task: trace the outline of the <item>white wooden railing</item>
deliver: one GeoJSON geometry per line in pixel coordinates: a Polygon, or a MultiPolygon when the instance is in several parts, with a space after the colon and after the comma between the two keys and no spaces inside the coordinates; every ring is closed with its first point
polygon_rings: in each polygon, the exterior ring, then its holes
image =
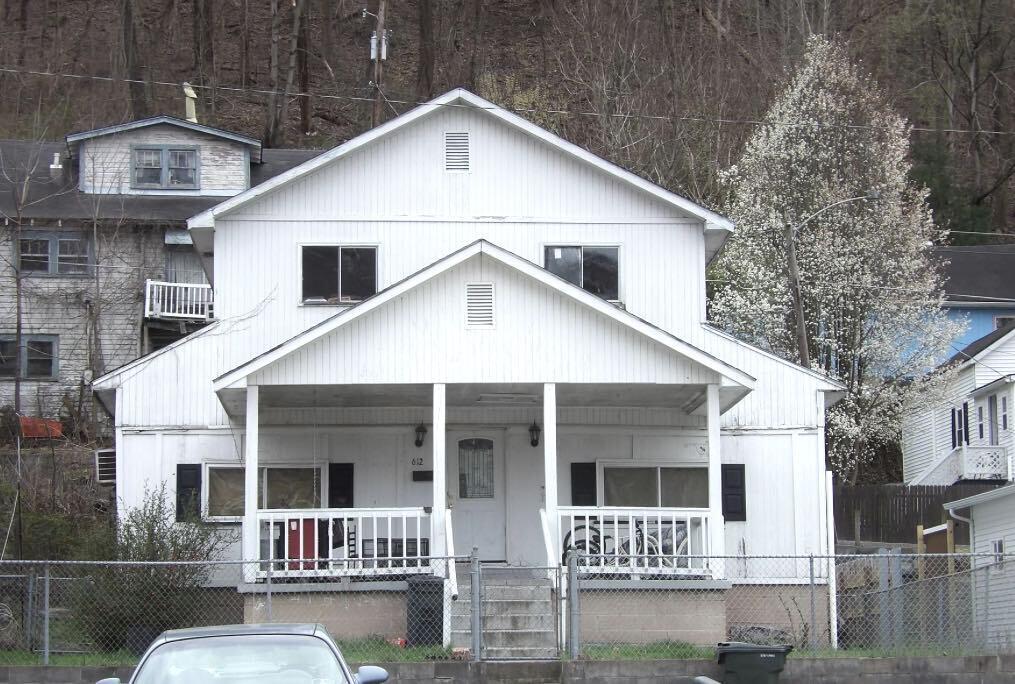
{"type": "Polygon", "coordinates": [[[210,284],[176,283],[150,280],[146,280],[145,291],[145,317],[209,321],[213,316],[213,291],[210,284]]]}
{"type": "Polygon", "coordinates": [[[452,518],[452,514],[451,510],[445,510],[445,542],[447,550],[446,556],[448,587],[452,600],[458,600],[458,588],[453,530],[452,518]]]}
{"type": "Polygon", "coordinates": [[[1009,479],[1008,459],[1005,448],[1000,446],[972,446],[966,445],[961,448],[960,459],[960,470],[963,479],[972,480],[1000,480],[1009,479]]]}
{"type": "Polygon", "coordinates": [[[259,578],[267,575],[269,565],[273,577],[332,577],[421,574],[431,573],[430,558],[430,515],[422,508],[289,509],[258,510],[257,515],[262,558],[272,561],[259,571],[259,578]]]}
{"type": "Polygon", "coordinates": [[[561,559],[556,554],[548,515],[545,509],[541,508],[539,511],[541,527],[546,557],[546,575],[556,589],[558,574],[557,569],[561,559]]]}
{"type": "Polygon", "coordinates": [[[709,509],[590,507],[559,507],[561,553],[572,547],[582,554],[578,571],[587,574],[670,575],[712,575],[709,558],[709,509]]]}

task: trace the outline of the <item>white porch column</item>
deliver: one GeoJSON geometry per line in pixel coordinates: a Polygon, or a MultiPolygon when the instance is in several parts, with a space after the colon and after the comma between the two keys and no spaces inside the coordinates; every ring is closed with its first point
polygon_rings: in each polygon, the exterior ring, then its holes
{"type": "MultiPolygon", "coordinates": [[[[258,561],[260,554],[259,529],[257,518],[258,445],[259,415],[259,386],[247,386],[246,395],[246,420],[244,459],[245,469],[244,512],[242,527],[242,559],[246,561],[258,561]]],[[[244,563],[244,582],[254,582],[256,577],[256,569],[253,563],[244,563]]]]}
{"type": "MultiPolygon", "coordinates": [[[[545,500],[544,505],[547,516],[551,538],[550,543],[552,549],[560,549],[560,524],[558,512],[557,455],[557,446],[556,399],[555,384],[547,382],[544,386],[543,407],[543,430],[544,472],[545,500]]],[[[557,556],[552,561],[555,566],[557,556]]]]}
{"type": "Polygon", "coordinates": [[[432,420],[432,434],[433,496],[431,520],[431,556],[446,556],[447,548],[445,537],[445,522],[447,503],[446,438],[446,388],[444,384],[433,384],[432,420]]]}
{"type": "MultiPolygon", "coordinates": [[[[708,494],[710,517],[709,553],[712,557],[725,555],[725,546],[724,523],[722,512],[721,459],[720,440],[720,417],[719,386],[715,384],[708,384],[706,392],[707,416],[708,494]]],[[[722,561],[716,562],[712,561],[712,566],[719,577],[724,574],[722,561]]]]}

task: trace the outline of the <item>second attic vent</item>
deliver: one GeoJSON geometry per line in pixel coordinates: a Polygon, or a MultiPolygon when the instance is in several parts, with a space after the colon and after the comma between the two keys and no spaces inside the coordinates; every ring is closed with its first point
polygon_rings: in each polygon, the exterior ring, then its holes
{"type": "Polygon", "coordinates": [[[471,328],[493,328],[495,320],[494,313],[494,288],[493,283],[466,283],[466,327],[471,328]]]}
{"type": "Polygon", "coordinates": [[[470,169],[470,141],[468,132],[446,132],[444,139],[445,146],[444,151],[445,170],[451,172],[468,172],[470,169]]]}

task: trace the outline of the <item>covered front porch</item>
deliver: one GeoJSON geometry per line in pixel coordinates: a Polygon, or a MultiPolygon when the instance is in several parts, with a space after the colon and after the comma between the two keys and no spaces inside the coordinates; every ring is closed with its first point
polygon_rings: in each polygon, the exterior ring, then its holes
{"type": "Polygon", "coordinates": [[[204,508],[212,517],[221,512],[215,487],[225,477],[232,478],[233,496],[242,491],[242,558],[263,561],[250,581],[267,578],[317,579],[402,577],[414,574],[445,574],[449,564],[440,559],[477,553],[484,562],[551,568],[561,565],[569,548],[581,553],[579,571],[590,575],[636,577],[656,575],[717,578],[723,570],[711,557],[724,555],[719,428],[720,411],[740,397],[739,388],[710,384],[453,383],[382,385],[253,385],[220,391],[219,395],[243,436],[242,467],[206,465],[209,486],[204,508]]]}

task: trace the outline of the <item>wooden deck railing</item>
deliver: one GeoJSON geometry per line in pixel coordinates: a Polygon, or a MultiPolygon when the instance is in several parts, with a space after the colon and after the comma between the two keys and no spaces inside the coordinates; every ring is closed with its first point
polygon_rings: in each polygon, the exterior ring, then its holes
{"type": "Polygon", "coordinates": [[[709,511],[704,509],[592,507],[559,507],[561,554],[571,547],[583,555],[578,569],[586,574],[675,575],[711,575],[709,559],[709,511]]]}
{"type": "Polygon", "coordinates": [[[209,284],[175,283],[150,280],[146,280],[145,295],[145,318],[177,319],[205,321],[213,319],[213,290],[209,284]]]}
{"type": "MultiPolygon", "coordinates": [[[[284,509],[260,510],[257,514],[262,555],[270,564],[273,577],[328,577],[421,574],[431,573],[430,560],[430,515],[422,508],[353,508],[349,509],[284,509]]],[[[258,575],[263,578],[268,572],[265,567],[258,575]]]]}

